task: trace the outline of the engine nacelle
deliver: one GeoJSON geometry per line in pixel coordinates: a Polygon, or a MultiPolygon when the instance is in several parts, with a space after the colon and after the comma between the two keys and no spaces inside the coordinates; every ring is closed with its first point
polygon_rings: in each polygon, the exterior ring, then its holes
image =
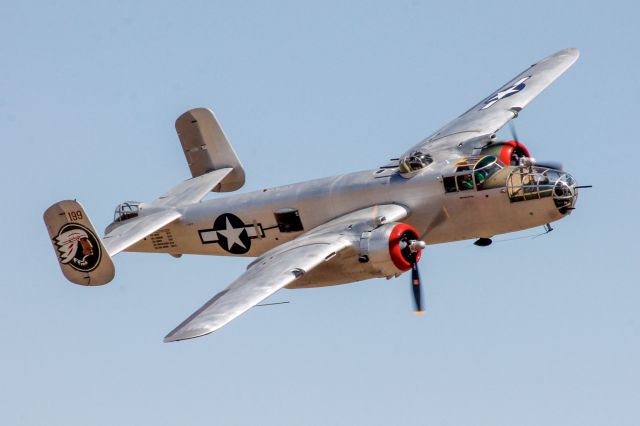
{"type": "Polygon", "coordinates": [[[527,148],[522,144],[515,140],[511,140],[507,141],[501,141],[492,144],[481,151],[481,155],[493,155],[500,159],[505,165],[518,165],[521,158],[531,156],[527,148]]]}
{"type": "Polygon", "coordinates": [[[377,275],[389,277],[398,275],[411,269],[413,261],[417,262],[420,259],[422,247],[412,249],[409,242],[419,240],[418,232],[412,226],[402,223],[396,223],[392,222],[381,226],[371,231],[362,233],[360,244],[360,262],[377,275]]]}

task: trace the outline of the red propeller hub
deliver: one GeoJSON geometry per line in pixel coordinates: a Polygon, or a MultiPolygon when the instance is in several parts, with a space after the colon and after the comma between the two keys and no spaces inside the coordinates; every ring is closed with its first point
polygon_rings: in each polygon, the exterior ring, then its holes
{"type": "Polygon", "coordinates": [[[504,164],[508,165],[512,164],[512,159],[514,158],[527,157],[531,156],[527,148],[522,144],[515,140],[510,140],[504,142],[501,149],[500,148],[499,158],[504,164]]]}
{"type": "Polygon", "coordinates": [[[392,229],[389,235],[389,251],[392,262],[400,271],[405,272],[412,268],[412,264],[420,260],[422,249],[412,252],[408,242],[419,239],[418,232],[411,226],[403,223],[399,223],[392,229]]]}

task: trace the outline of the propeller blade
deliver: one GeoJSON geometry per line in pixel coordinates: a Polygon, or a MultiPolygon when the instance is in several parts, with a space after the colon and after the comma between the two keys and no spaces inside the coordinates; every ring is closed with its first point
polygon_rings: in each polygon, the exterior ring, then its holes
{"type": "Polygon", "coordinates": [[[422,303],[422,298],[421,281],[417,262],[413,262],[412,265],[411,277],[412,283],[412,290],[414,298],[415,306],[415,313],[420,315],[424,313],[422,303]]]}
{"type": "Polygon", "coordinates": [[[519,143],[519,139],[516,130],[515,125],[512,120],[509,123],[510,131],[512,135],[513,140],[519,143]]]}
{"type": "Polygon", "coordinates": [[[536,160],[535,166],[548,168],[558,170],[563,170],[563,165],[561,162],[553,161],[546,161],[536,160]]]}

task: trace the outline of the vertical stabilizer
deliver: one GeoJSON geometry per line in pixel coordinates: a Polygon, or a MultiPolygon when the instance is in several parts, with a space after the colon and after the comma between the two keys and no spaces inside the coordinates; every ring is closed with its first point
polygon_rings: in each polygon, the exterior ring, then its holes
{"type": "Polygon", "coordinates": [[[63,274],[70,281],[76,284],[90,286],[102,285],[111,281],[115,274],[114,264],[80,203],[74,200],[65,200],[54,204],[45,211],[44,220],[63,274]]]}
{"type": "Polygon", "coordinates": [[[211,191],[220,192],[230,192],[241,188],[245,182],[245,174],[241,163],[212,111],[204,108],[195,108],[184,113],[176,121],[175,126],[186,158],[193,177],[197,177],[209,172],[231,167],[232,171],[211,191]]]}

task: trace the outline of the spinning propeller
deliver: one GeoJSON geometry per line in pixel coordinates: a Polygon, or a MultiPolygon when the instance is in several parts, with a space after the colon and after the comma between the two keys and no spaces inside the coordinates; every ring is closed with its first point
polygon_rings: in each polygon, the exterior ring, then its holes
{"type": "Polygon", "coordinates": [[[509,121],[509,126],[512,138],[518,145],[519,143],[519,139],[517,135],[515,124],[514,125],[513,121],[509,121]]]}
{"type": "MultiPolygon", "coordinates": [[[[536,166],[552,169],[559,170],[563,170],[563,164],[559,162],[555,161],[540,161],[533,159],[536,166]]],[[[516,147],[521,147],[521,145],[516,130],[515,124],[511,120],[509,123],[510,132],[513,140],[516,144],[516,147]]]]}
{"type": "Polygon", "coordinates": [[[418,267],[419,254],[426,245],[425,241],[415,240],[409,240],[407,246],[407,247],[410,252],[408,258],[411,264],[411,284],[413,296],[414,297],[415,313],[419,315],[424,314],[422,299],[421,280],[418,267]]]}

